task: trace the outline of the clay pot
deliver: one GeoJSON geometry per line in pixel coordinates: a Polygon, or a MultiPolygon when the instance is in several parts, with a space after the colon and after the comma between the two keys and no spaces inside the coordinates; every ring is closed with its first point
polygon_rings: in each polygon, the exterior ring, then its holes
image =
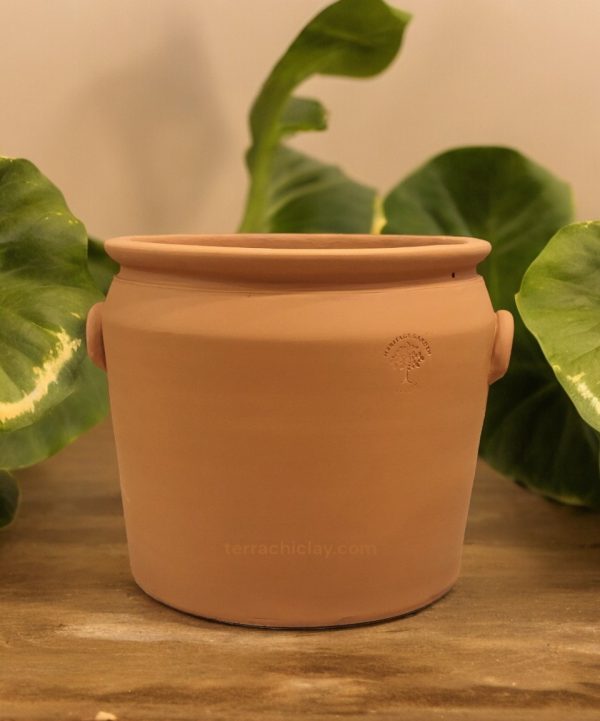
{"type": "Polygon", "coordinates": [[[507,369],[512,339],[512,317],[507,311],[494,312],[483,280],[475,266],[491,252],[488,242],[472,238],[339,235],[255,235],[120,237],[106,242],[107,253],[122,265],[104,304],[93,307],[88,320],[88,350],[95,363],[107,368],[131,564],[135,580],[149,595],[180,610],[221,621],[273,627],[324,627],[385,619],[419,609],[444,595],[456,581],[488,388],[507,369]]]}

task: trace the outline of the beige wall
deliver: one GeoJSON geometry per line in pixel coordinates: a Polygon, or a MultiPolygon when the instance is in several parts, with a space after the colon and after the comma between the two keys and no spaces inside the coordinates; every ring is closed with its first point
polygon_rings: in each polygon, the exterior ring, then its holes
{"type": "MultiPolygon", "coordinates": [[[[230,231],[236,228],[246,184],[241,158],[246,144],[246,111],[263,77],[303,22],[325,4],[325,0],[0,0],[0,71],[1,77],[0,154],[32,158],[63,190],[71,206],[92,232],[102,236],[140,232],[230,231]]],[[[323,99],[331,111],[331,130],[325,135],[305,137],[299,146],[342,164],[356,176],[384,189],[433,153],[458,144],[490,143],[517,146],[573,183],[579,218],[600,217],[600,58],[597,41],[600,24],[600,0],[394,0],[397,5],[414,13],[401,58],[383,77],[367,82],[316,79],[305,90],[323,99]]]]}

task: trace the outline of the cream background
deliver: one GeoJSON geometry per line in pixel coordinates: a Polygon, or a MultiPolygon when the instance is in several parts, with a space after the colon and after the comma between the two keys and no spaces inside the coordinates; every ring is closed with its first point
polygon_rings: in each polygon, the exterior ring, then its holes
{"type": "MultiPolygon", "coordinates": [[[[2,104],[0,114],[0,154],[29,157],[62,188],[74,212],[82,218],[91,232],[101,236],[149,232],[222,232],[236,229],[246,185],[242,154],[247,143],[246,113],[261,81],[302,24],[326,4],[326,0],[0,0],[2,104]]],[[[301,91],[321,98],[332,113],[329,132],[304,138],[297,145],[345,166],[355,176],[385,190],[434,153],[458,144],[506,144],[516,146],[573,184],[579,218],[600,217],[600,111],[598,33],[600,25],[600,0],[393,0],[396,5],[414,13],[401,56],[385,75],[371,81],[313,80],[301,91]]]]}

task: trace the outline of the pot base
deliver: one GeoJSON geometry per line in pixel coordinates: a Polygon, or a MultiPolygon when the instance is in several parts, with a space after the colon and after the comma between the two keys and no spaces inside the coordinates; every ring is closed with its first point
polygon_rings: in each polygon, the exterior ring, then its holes
{"type": "Polygon", "coordinates": [[[135,581],[139,588],[149,597],[167,607],[209,622],[241,627],[274,630],[297,630],[302,631],[327,630],[343,628],[350,628],[388,622],[409,616],[424,610],[439,601],[451,591],[457,579],[439,593],[418,604],[390,613],[378,613],[345,618],[334,621],[312,622],[292,622],[284,623],[280,621],[263,619],[258,620],[239,620],[206,615],[173,604],[146,590],[136,579],[135,581]]]}

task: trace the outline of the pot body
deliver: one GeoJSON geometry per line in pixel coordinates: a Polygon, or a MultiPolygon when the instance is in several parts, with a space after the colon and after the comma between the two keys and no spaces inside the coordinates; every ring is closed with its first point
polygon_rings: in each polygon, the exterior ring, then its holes
{"type": "Polygon", "coordinates": [[[136,582],[151,596],[182,611],[223,621],[273,627],[306,627],[343,625],[392,617],[415,610],[443,595],[457,578],[486,399],[497,322],[483,280],[478,274],[383,284],[293,287],[207,281],[192,274],[181,277],[125,270],[114,281],[102,312],[102,324],[131,566],[136,582]]]}

